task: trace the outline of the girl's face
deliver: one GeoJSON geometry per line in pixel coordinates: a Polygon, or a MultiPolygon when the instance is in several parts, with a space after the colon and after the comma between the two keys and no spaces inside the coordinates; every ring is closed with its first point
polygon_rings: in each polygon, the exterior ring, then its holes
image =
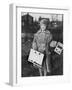
{"type": "Polygon", "coordinates": [[[45,24],[41,24],[40,27],[43,32],[46,28],[46,25],[45,24]]]}

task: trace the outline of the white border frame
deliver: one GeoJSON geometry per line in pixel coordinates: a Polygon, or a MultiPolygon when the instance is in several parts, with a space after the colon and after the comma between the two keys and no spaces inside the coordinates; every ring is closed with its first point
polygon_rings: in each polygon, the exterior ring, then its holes
{"type": "Polygon", "coordinates": [[[70,70],[68,58],[66,57],[65,57],[68,53],[67,52],[66,46],[67,47],[66,42],[67,40],[65,39],[67,35],[68,36],[67,30],[69,25],[69,12],[68,14],[69,10],[67,9],[63,9],[59,8],[61,9],[55,8],[48,8],[32,7],[25,7],[22,5],[15,4],[11,4],[10,7],[10,35],[9,33],[10,37],[10,65],[9,63],[10,67],[10,72],[9,70],[10,75],[8,76],[10,76],[9,80],[11,81],[9,81],[11,85],[26,85],[39,84],[37,85],[41,84],[56,83],[68,82],[70,81],[69,76],[70,78],[69,74],[70,76],[70,70]],[[63,57],[64,67],[64,71],[63,69],[64,75],[62,76],[57,76],[41,77],[21,77],[21,12],[30,12],[45,13],[53,13],[60,14],[64,14],[64,24],[63,22],[64,26],[63,30],[64,34],[64,58],[63,57]]]}

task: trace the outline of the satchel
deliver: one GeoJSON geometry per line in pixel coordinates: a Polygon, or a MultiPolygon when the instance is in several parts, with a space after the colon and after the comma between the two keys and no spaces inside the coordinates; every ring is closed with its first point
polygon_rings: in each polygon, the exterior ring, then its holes
{"type": "Polygon", "coordinates": [[[44,59],[44,54],[33,49],[31,49],[29,54],[28,61],[32,63],[36,66],[40,68],[42,67],[43,57],[44,59]]]}

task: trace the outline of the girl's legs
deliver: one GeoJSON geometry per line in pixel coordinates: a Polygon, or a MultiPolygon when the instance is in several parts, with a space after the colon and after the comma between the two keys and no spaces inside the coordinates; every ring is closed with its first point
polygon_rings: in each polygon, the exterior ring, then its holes
{"type": "Polygon", "coordinates": [[[39,70],[40,76],[42,76],[42,69],[40,67],[39,70]]]}
{"type": "Polygon", "coordinates": [[[44,62],[44,68],[43,73],[44,71],[44,76],[48,75],[47,74],[46,64],[44,62]]]}

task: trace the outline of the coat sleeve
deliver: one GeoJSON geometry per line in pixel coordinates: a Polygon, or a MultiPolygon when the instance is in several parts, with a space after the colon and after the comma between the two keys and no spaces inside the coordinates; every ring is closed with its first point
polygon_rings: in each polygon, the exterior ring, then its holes
{"type": "Polygon", "coordinates": [[[32,47],[34,50],[38,50],[37,49],[36,37],[37,37],[35,33],[34,35],[34,38],[32,43],[32,47]]]}
{"type": "Polygon", "coordinates": [[[47,72],[48,72],[52,71],[50,69],[50,60],[49,49],[48,51],[49,47],[48,45],[52,39],[52,35],[49,31],[47,34],[47,39],[46,52],[46,62],[47,72]]]}
{"type": "Polygon", "coordinates": [[[47,33],[46,32],[47,36],[46,48],[46,52],[48,55],[49,51],[48,52],[50,42],[52,39],[52,35],[48,30],[47,33]]]}
{"type": "Polygon", "coordinates": [[[52,39],[52,35],[49,31],[47,39],[48,44],[52,39]]]}

